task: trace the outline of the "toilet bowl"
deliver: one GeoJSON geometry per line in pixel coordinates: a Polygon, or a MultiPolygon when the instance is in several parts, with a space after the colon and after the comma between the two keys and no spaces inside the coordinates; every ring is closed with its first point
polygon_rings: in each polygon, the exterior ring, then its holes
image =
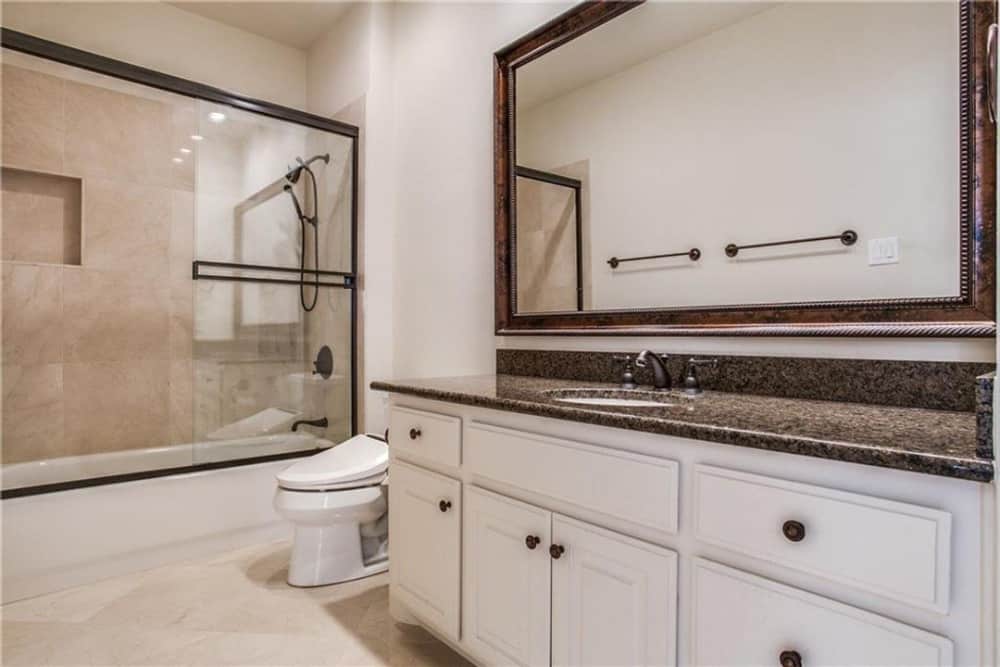
{"type": "Polygon", "coordinates": [[[388,567],[387,488],[388,446],[379,437],[367,435],[358,435],[328,450],[298,462],[278,474],[274,505],[277,512],[294,525],[294,539],[287,580],[290,585],[304,587],[325,585],[364,577],[385,571],[388,567]]]}

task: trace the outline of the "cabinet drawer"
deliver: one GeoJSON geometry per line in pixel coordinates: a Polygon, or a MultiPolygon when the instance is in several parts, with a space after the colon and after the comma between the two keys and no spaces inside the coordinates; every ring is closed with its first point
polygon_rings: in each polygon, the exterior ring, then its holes
{"type": "Polygon", "coordinates": [[[480,423],[471,423],[467,429],[464,456],[464,468],[477,475],[671,535],[677,531],[678,513],[678,464],[673,461],[624,452],[480,423]]]}
{"type": "Polygon", "coordinates": [[[461,461],[461,418],[425,411],[395,406],[391,408],[389,438],[391,448],[398,454],[458,468],[461,461]]]}
{"type": "Polygon", "coordinates": [[[393,553],[398,555],[391,561],[390,576],[394,594],[417,616],[446,636],[457,641],[459,636],[460,592],[461,483],[457,481],[395,460],[390,468],[389,487],[389,519],[393,553]]]}
{"type": "Polygon", "coordinates": [[[951,514],[939,510],[872,497],[707,466],[697,466],[695,474],[695,534],[700,540],[839,582],[912,605],[946,614],[949,602],[951,514]]]}
{"type": "Polygon", "coordinates": [[[788,663],[811,667],[828,666],[844,667],[877,665],[885,667],[945,666],[952,663],[953,648],[950,640],[886,618],[708,561],[696,559],[694,564],[693,654],[694,665],[724,666],[777,665],[788,663]]]}

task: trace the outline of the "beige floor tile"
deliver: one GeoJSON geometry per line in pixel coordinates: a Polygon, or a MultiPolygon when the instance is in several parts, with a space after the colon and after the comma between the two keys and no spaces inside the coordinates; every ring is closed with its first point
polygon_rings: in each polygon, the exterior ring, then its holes
{"type": "Polygon", "coordinates": [[[242,549],[195,562],[159,568],[0,607],[3,626],[3,665],[130,665],[155,666],[190,665],[223,666],[322,665],[348,667],[444,667],[469,665],[462,658],[420,628],[395,624],[388,615],[387,575],[337,585],[305,589],[290,588],[285,582],[289,545],[280,543],[242,549]]]}
{"type": "Polygon", "coordinates": [[[78,587],[50,594],[11,603],[4,605],[0,611],[4,621],[81,623],[89,620],[101,610],[139,585],[139,580],[134,577],[121,577],[99,583],[95,585],[78,587]]]}

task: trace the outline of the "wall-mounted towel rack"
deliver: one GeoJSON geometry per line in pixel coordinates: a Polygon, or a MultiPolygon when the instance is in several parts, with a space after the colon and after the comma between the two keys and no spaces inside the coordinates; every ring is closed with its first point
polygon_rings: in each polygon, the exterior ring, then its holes
{"type": "Polygon", "coordinates": [[[192,264],[192,279],[197,280],[212,280],[257,283],[299,285],[304,284],[301,275],[316,276],[319,282],[306,282],[307,287],[329,287],[351,289],[355,288],[354,275],[348,272],[318,270],[305,268],[272,266],[213,261],[195,260],[192,264]],[[230,270],[263,272],[264,276],[257,276],[222,274],[214,272],[205,272],[206,268],[217,268],[230,270]],[[284,273],[297,274],[295,279],[276,278],[267,274],[284,273]],[[340,278],[341,282],[334,282],[318,279],[322,277],[340,278]]]}
{"type": "Polygon", "coordinates": [[[622,258],[613,257],[606,261],[612,269],[617,268],[619,264],[627,262],[665,258],[687,256],[692,261],[698,261],[701,256],[701,251],[697,248],[691,248],[690,250],[681,252],[653,255],[622,258]]]}
{"type": "Polygon", "coordinates": [[[843,245],[848,246],[854,245],[858,239],[858,234],[852,230],[846,230],[839,234],[826,236],[805,238],[781,241],[742,245],[730,244],[725,247],[725,252],[728,257],[736,257],[740,250],[767,247],[814,242],[839,239],[843,245]]]}

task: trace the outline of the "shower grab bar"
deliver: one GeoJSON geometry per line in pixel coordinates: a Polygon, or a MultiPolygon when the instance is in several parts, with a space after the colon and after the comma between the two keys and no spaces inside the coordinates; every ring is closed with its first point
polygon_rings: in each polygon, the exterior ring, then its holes
{"type": "Polygon", "coordinates": [[[829,240],[840,240],[843,245],[848,246],[854,245],[858,239],[858,233],[849,229],[839,234],[826,236],[795,239],[791,240],[742,245],[730,244],[725,247],[725,254],[730,258],[738,256],[739,250],[795,244],[808,243],[829,240]]]}
{"type": "Polygon", "coordinates": [[[697,248],[692,248],[687,251],[663,254],[629,257],[625,258],[611,257],[607,262],[613,270],[622,263],[635,261],[686,256],[692,261],[698,261],[701,256],[701,251],[697,248]]]}
{"type": "Polygon", "coordinates": [[[353,289],[355,286],[355,275],[349,272],[308,269],[301,270],[297,267],[285,267],[214,261],[195,260],[192,264],[192,280],[213,280],[242,282],[299,285],[353,289]],[[202,268],[213,268],[220,268],[296,274],[304,273],[318,278],[322,276],[338,277],[343,279],[343,283],[331,282],[304,282],[298,279],[266,278],[261,277],[245,276],[222,275],[204,272],[202,268]]]}

